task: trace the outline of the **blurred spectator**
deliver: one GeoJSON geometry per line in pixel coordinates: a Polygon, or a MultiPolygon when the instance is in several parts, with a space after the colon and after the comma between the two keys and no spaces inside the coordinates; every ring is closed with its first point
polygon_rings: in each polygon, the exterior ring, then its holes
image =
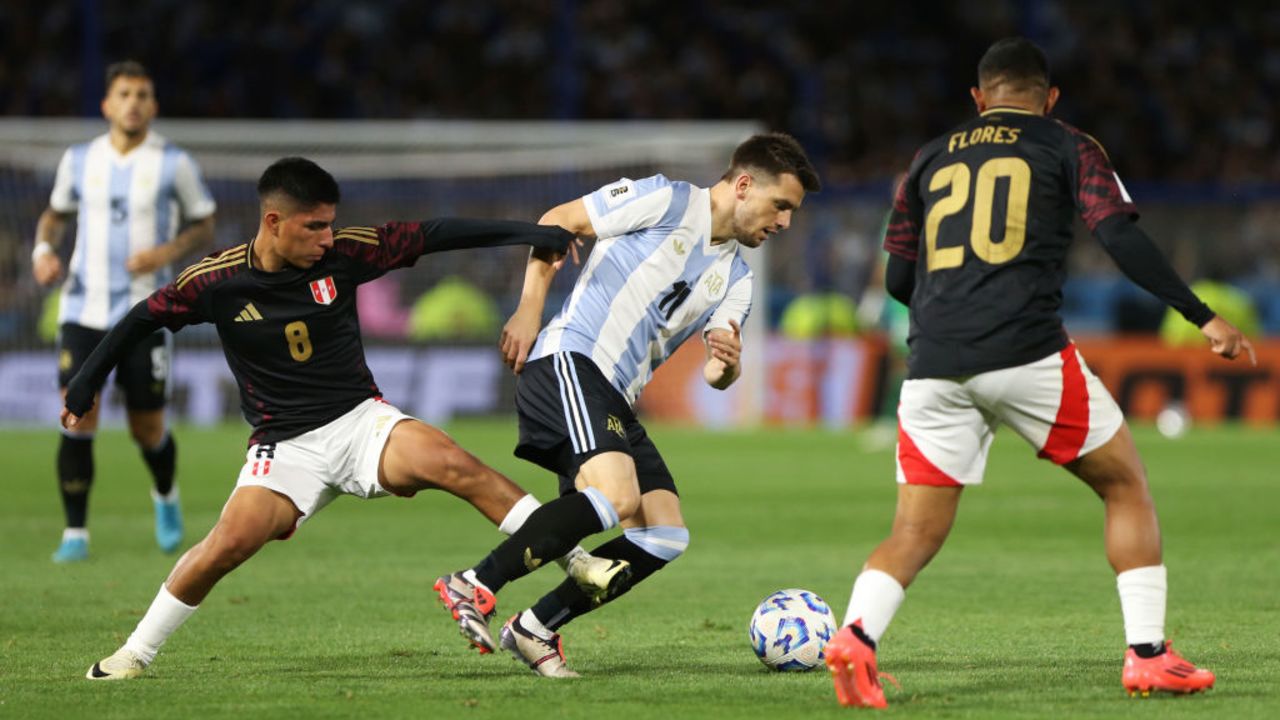
{"type": "Polygon", "coordinates": [[[654,0],[501,0],[497,2],[386,0],[263,0],[257,3],[188,3],[177,0],[104,0],[92,14],[74,0],[8,0],[0,10],[0,104],[7,115],[62,115],[88,111],[81,99],[97,95],[101,62],[129,55],[157,69],[156,86],[167,116],[294,118],[748,118],[797,135],[823,163],[828,185],[888,176],[906,166],[913,148],[969,114],[969,98],[953,89],[972,84],[975,68],[952,59],[978,57],[992,39],[1020,32],[1045,46],[1064,94],[1057,115],[1096,130],[1104,145],[1125,148],[1119,170],[1126,178],[1239,183],[1280,182],[1280,5],[1168,3],[1155,0],[1073,3],[1060,0],[1015,0],[949,5],[913,0],[890,3],[829,3],[812,0],[757,6],[718,0],[671,3],[654,0]],[[81,57],[95,46],[103,57],[81,57]]]}

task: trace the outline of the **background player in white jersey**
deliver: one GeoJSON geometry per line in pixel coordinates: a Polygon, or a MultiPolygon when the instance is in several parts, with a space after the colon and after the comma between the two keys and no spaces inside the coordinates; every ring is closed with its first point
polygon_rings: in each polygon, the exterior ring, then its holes
{"type": "MultiPolygon", "coordinates": [[[[158,110],[152,83],[143,65],[126,60],[108,66],[102,111],[110,130],[89,142],[69,147],[60,161],[48,208],[40,216],[32,258],[35,280],[46,287],[64,276],[64,267],[57,251],[70,217],[76,216],[76,240],[59,304],[59,384],[65,394],[67,383],[108,330],[134,305],[171,279],[170,265],[191,251],[212,243],[215,204],[201,179],[197,165],[187,153],[148,129],[158,110]]],[[[156,541],[164,552],[176,551],[182,539],[182,525],[174,479],[176,448],[164,422],[170,347],[168,335],[159,331],[131,352],[118,367],[116,382],[124,394],[130,431],[153,477],[156,541]]],[[[75,430],[63,430],[56,469],[67,521],[62,540],[52,559],[56,562],[84,561],[88,553],[87,504],[94,473],[92,442],[98,421],[96,405],[75,430]]]]}
{"type": "Polygon", "coordinates": [[[484,652],[496,648],[487,623],[496,610],[493,592],[563,553],[584,537],[621,524],[624,534],[592,551],[597,557],[616,559],[614,583],[592,597],[572,583],[559,586],[531,608],[514,616],[502,629],[501,645],[543,676],[576,677],[565,665],[557,628],[618,595],[684,553],[689,539],[672,475],[631,407],[655,369],[693,333],[701,331],[707,348],[704,380],[717,389],[726,389],[740,376],[740,329],[751,308],[752,275],[738,248],[760,246],[770,235],[786,228],[807,192],[818,191],[821,182],[798,142],[785,134],[754,135],[735,150],[728,172],[710,189],[657,176],[638,180],[624,179],[547,212],[539,222],[563,226],[579,236],[599,239],[568,300],[548,326],[538,333],[547,291],[558,266],[548,254],[531,253],[520,305],[504,329],[501,345],[506,361],[519,374],[516,399],[521,433],[515,454],[559,474],[562,496],[533,512],[524,526],[474,568],[440,578],[435,587],[469,641],[484,652]]]}

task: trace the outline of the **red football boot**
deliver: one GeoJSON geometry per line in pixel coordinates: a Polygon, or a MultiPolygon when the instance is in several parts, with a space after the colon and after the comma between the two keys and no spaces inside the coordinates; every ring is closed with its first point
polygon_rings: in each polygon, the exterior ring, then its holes
{"type": "MultiPolygon", "coordinates": [[[[838,701],[843,707],[858,707],[885,708],[887,703],[879,678],[875,651],[855,635],[850,626],[845,626],[828,643],[825,649],[825,661],[832,675],[838,701]]],[[[861,619],[852,624],[862,630],[861,619]]]]}
{"type": "Polygon", "coordinates": [[[1212,671],[1194,666],[1173,650],[1170,643],[1166,642],[1166,652],[1153,658],[1140,658],[1132,648],[1126,652],[1121,682],[1131,696],[1148,697],[1152,691],[1162,691],[1176,693],[1193,693],[1213,688],[1216,677],[1212,671]]]}

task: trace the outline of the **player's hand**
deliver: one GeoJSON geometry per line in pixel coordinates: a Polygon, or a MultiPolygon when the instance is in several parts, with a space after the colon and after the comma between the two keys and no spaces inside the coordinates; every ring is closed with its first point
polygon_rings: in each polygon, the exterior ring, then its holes
{"type": "Polygon", "coordinates": [[[735,372],[739,365],[742,345],[740,327],[736,320],[729,320],[732,332],[721,329],[713,329],[708,333],[707,344],[712,358],[718,360],[724,364],[728,372],[735,372]]]}
{"type": "Polygon", "coordinates": [[[564,264],[566,259],[571,257],[574,265],[581,265],[579,250],[583,245],[583,241],[580,237],[576,237],[569,243],[565,254],[559,255],[557,259],[553,262],[553,266],[557,271],[561,269],[564,264]]]}
{"type": "Polygon", "coordinates": [[[33,274],[36,281],[40,286],[49,286],[61,278],[63,273],[63,265],[61,259],[55,254],[51,252],[35,258],[33,262],[33,274]]]}
{"type": "Polygon", "coordinates": [[[537,337],[540,327],[540,314],[527,310],[522,305],[512,316],[504,326],[500,340],[500,348],[505,364],[517,374],[522,371],[530,351],[537,337]]]}
{"type": "Polygon", "coordinates": [[[1200,329],[1209,342],[1211,351],[1233,361],[1243,353],[1247,352],[1252,364],[1257,366],[1255,350],[1249,340],[1234,326],[1219,316],[1215,316],[1200,329]]]}
{"type": "Polygon", "coordinates": [[[79,424],[81,420],[81,417],[74,414],[65,407],[61,409],[60,422],[62,427],[68,430],[74,430],[79,424]]]}
{"type": "Polygon", "coordinates": [[[169,264],[168,254],[162,246],[136,252],[126,260],[126,268],[132,275],[139,275],[153,272],[169,264]]]}

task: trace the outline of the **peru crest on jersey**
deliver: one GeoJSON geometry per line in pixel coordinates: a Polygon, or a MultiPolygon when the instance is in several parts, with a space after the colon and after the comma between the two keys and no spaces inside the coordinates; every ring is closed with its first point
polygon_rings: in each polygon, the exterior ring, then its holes
{"type": "Polygon", "coordinates": [[[313,298],[318,303],[324,305],[328,305],[332,303],[336,297],[336,288],[332,276],[327,276],[322,279],[311,281],[310,286],[313,298]]]}

